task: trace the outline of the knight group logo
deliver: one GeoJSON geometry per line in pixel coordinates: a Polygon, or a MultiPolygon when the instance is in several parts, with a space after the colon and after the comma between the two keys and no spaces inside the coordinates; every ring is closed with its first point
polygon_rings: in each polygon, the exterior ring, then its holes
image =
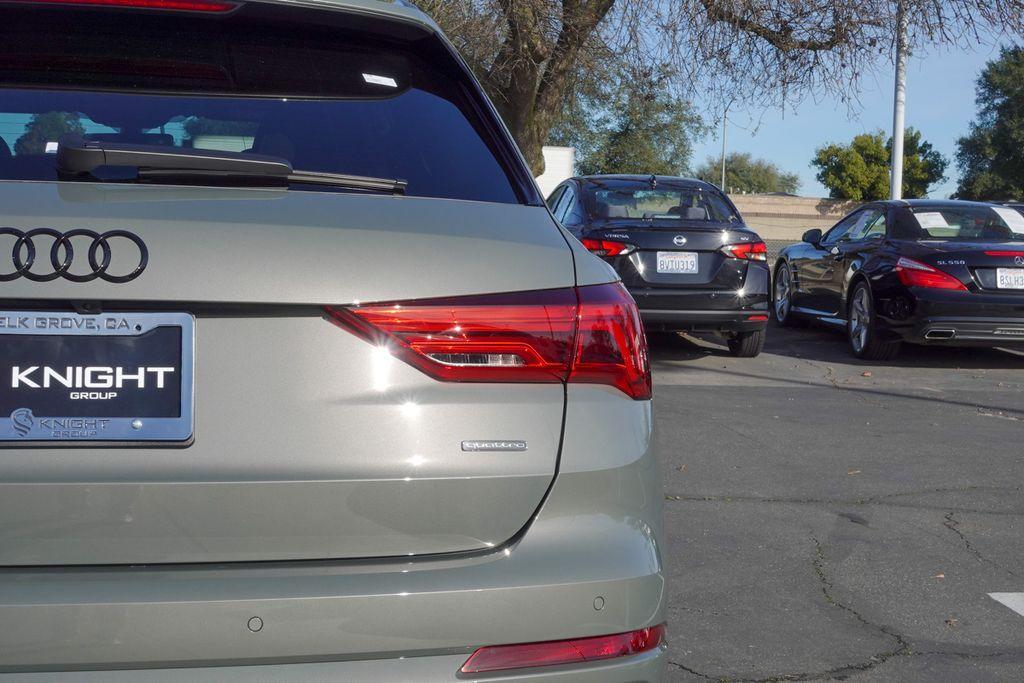
{"type": "Polygon", "coordinates": [[[35,418],[31,410],[27,408],[19,408],[12,412],[10,417],[14,431],[21,437],[25,437],[31,432],[35,425],[35,418]]]}

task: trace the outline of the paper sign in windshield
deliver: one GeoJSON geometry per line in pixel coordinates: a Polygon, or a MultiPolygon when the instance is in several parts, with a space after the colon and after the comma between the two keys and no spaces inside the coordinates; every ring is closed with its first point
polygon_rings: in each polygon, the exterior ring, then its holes
{"type": "Polygon", "coordinates": [[[364,73],[362,75],[366,83],[367,83],[385,86],[397,89],[398,85],[395,79],[391,77],[364,73]]]}
{"type": "Polygon", "coordinates": [[[943,216],[940,212],[921,212],[914,214],[919,224],[922,228],[927,230],[931,229],[948,228],[950,227],[943,216]]]}
{"type": "Polygon", "coordinates": [[[998,207],[993,207],[993,210],[1001,217],[1008,227],[1016,233],[1024,233],[1024,215],[1012,208],[998,207]]]}

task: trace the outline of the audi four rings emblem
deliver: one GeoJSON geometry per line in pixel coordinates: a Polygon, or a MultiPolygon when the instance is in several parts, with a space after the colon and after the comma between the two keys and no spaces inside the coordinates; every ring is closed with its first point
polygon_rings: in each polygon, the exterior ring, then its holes
{"type": "MultiPolygon", "coordinates": [[[[125,283],[135,279],[145,270],[148,262],[148,251],[144,242],[136,234],[123,230],[113,230],[101,233],[86,229],[74,229],[64,233],[47,227],[24,231],[8,227],[0,227],[0,236],[10,236],[15,238],[12,256],[14,270],[10,272],[0,272],[0,282],[12,281],[21,277],[37,282],[46,282],[61,278],[74,282],[84,283],[98,278],[113,283],[125,283]],[[114,255],[113,243],[120,253],[123,248],[131,249],[127,242],[133,243],[138,253],[136,266],[128,272],[116,274],[109,271],[114,255]],[[54,241],[49,250],[49,268],[39,272],[32,271],[41,250],[34,241],[39,237],[50,238],[54,241]],[[76,254],[72,240],[81,247],[87,242],[88,248],[84,255],[89,269],[79,268],[73,274],[72,267],[76,260],[76,254]]],[[[79,251],[79,260],[83,254],[79,251]]]]}

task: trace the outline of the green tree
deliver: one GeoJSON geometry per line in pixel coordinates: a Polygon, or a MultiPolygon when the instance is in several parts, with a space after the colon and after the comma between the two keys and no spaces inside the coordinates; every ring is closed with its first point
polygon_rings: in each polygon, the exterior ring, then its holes
{"type": "MultiPolygon", "coordinates": [[[[799,176],[794,173],[785,173],[776,165],[766,160],[753,158],[750,153],[730,153],[726,158],[726,187],[728,192],[769,193],[778,192],[794,194],[799,190],[799,176]]],[[[709,158],[694,173],[695,177],[718,186],[721,182],[721,157],[709,158]]]]}
{"type": "Polygon", "coordinates": [[[957,143],[956,159],[960,177],[956,194],[958,198],[980,200],[1017,199],[1024,198],[1024,47],[1003,48],[999,57],[986,65],[977,82],[976,99],[978,114],[967,136],[960,138],[957,143]]]}
{"type": "Polygon", "coordinates": [[[79,115],[74,113],[52,111],[33,115],[26,127],[25,133],[15,141],[14,151],[16,155],[44,154],[47,142],[57,142],[62,135],[69,134],[84,135],[84,130],[79,115]]]}
{"type": "MultiPolygon", "coordinates": [[[[889,180],[892,140],[886,138],[882,131],[855,136],[849,145],[830,144],[818,149],[811,165],[818,169],[817,178],[829,191],[832,198],[868,201],[889,197],[889,180]]],[[[903,193],[904,198],[918,198],[926,196],[930,187],[944,179],[948,161],[929,143],[922,140],[920,132],[912,128],[905,131],[903,193]]]]}
{"type": "Polygon", "coordinates": [[[664,85],[667,76],[656,77],[645,71],[637,73],[623,73],[607,78],[594,79],[560,124],[554,128],[549,139],[550,143],[575,147],[577,151],[577,170],[582,174],[632,173],[639,174],[682,175],[689,165],[692,155],[692,137],[703,132],[703,125],[689,103],[674,96],[664,85]]]}

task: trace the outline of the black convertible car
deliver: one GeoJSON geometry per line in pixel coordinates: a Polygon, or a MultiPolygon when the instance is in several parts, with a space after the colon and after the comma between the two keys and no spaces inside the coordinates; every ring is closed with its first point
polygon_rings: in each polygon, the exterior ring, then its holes
{"type": "Polygon", "coordinates": [[[766,244],[746,226],[732,202],[717,187],[698,180],[660,176],[608,175],[571,178],[556,188],[547,201],[556,218],[592,252],[602,257],[616,270],[637,303],[647,331],[707,330],[724,336],[732,354],[741,357],[757,356],[763,348],[769,314],[770,284],[766,244]]]}
{"type": "Polygon", "coordinates": [[[857,357],[874,360],[894,359],[902,343],[999,346],[1024,344],[1024,214],[1014,208],[992,204],[957,201],[913,200],[876,202],[857,209],[824,234],[816,229],[805,233],[802,242],[783,249],[774,267],[774,313],[781,324],[790,325],[801,319],[811,318],[846,328],[851,349],[857,357]]]}

